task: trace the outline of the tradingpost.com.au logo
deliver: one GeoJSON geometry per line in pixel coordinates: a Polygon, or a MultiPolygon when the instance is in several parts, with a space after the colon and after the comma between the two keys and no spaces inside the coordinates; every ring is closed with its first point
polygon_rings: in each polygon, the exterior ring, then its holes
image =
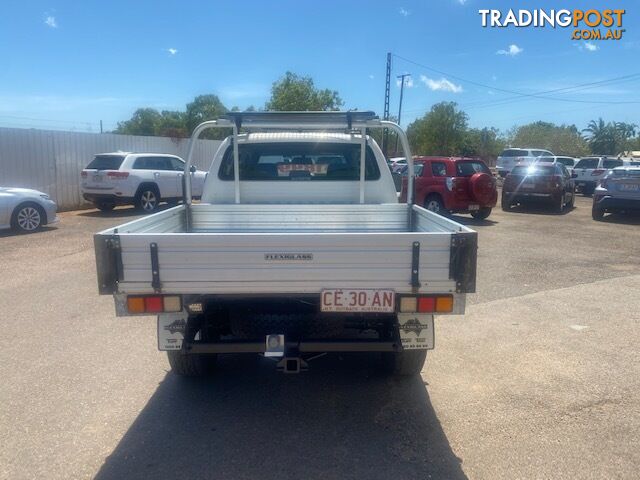
{"type": "Polygon", "coordinates": [[[512,26],[519,28],[531,27],[538,28],[546,27],[555,28],[572,28],[571,40],[620,40],[625,32],[623,28],[623,16],[627,12],[623,9],[589,10],[569,10],[565,9],[555,10],[548,10],[540,9],[528,10],[522,9],[515,11],[511,9],[505,14],[500,10],[492,9],[480,9],[479,13],[482,19],[482,26],[503,28],[512,26]]]}

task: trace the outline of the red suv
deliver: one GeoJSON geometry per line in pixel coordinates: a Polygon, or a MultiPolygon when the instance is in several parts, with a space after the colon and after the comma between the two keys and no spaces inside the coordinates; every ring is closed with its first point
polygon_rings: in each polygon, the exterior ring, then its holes
{"type": "MultiPolygon", "coordinates": [[[[482,160],[470,158],[448,157],[418,157],[413,160],[416,166],[415,191],[415,203],[423,206],[427,209],[442,215],[449,213],[470,213],[475,219],[486,219],[490,214],[497,201],[497,189],[496,182],[490,170],[482,160]]],[[[401,200],[406,202],[406,176],[403,181],[401,200]]]]}

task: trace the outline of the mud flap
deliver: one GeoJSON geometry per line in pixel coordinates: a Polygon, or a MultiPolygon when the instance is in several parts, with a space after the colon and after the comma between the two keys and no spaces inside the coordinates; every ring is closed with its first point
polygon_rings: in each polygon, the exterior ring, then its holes
{"type": "Polygon", "coordinates": [[[188,313],[184,311],[176,313],[167,313],[158,315],[157,323],[158,339],[158,348],[160,351],[177,350],[181,350],[188,317],[188,313]]]}
{"type": "Polygon", "coordinates": [[[427,315],[411,313],[400,313],[398,316],[398,324],[401,342],[403,349],[407,350],[424,349],[433,349],[435,345],[434,330],[434,324],[433,315],[427,315]]]}

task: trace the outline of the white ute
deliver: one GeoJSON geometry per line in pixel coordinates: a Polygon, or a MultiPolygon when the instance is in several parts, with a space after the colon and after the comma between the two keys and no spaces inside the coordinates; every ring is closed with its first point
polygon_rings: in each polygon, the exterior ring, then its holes
{"type": "MultiPolygon", "coordinates": [[[[191,182],[185,182],[185,204],[96,234],[95,240],[99,293],[114,295],[117,315],[158,315],[158,349],[167,351],[172,370],[179,375],[203,375],[211,369],[217,355],[232,353],[260,354],[275,359],[279,368],[290,374],[306,369],[309,360],[327,352],[379,352],[384,368],[399,375],[420,373],[428,350],[434,348],[434,315],[463,314],[466,293],[475,292],[477,236],[471,229],[412,204],[414,183],[409,181],[408,204],[398,204],[393,179],[380,148],[366,133],[367,129],[389,128],[399,135],[406,159],[412,158],[406,136],[397,124],[380,120],[371,112],[231,113],[215,121],[204,122],[195,129],[184,171],[189,171],[192,148],[200,133],[209,128],[231,128],[234,133],[223,142],[211,165],[200,204],[191,203],[191,182]]],[[[413,179],[413,161],[409,161],[409,178],[413,179]]]]}

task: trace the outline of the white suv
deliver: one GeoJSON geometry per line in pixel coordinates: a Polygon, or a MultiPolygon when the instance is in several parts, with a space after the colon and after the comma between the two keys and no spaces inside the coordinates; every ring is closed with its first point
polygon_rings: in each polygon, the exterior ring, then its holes
{"type": "Polygon", "coordinates": [[[589,195],[593,194],[595,189],[598,184],[607,174],[608,170],[625,165],[629,165],[631,161],[601,156],[588,157],[581,158],[572,169],[575,176],[575,180],[576,188],[584,194],[589,195]]]}
{"type": "Polygon", "coordinates": [[[543,156],[548,157],[552,157],[555,155],[548,150],[536,149],[508,148],[503,151],[500,156],[498,156],[496,164],[496,170],[501,177],[506,177],[513,167],[522,163],[533,163],[537,158],[543,156]]]}
{"type": "MultiPolygon", "coordinates": [[[[105,211],[112,210],[116,205],[133,204],[146,212],[154,212],[162,201],[177,203],[183,195],[184,160],[176,156],[164,154],[115,152],[111,153],[98,154],[81,173],[81,188],[84,199],[91,202],[99,209],[105,211]]],[[[207,173],[191,168],[193,197],[201,197],[204,183],[207,173]]]]}

